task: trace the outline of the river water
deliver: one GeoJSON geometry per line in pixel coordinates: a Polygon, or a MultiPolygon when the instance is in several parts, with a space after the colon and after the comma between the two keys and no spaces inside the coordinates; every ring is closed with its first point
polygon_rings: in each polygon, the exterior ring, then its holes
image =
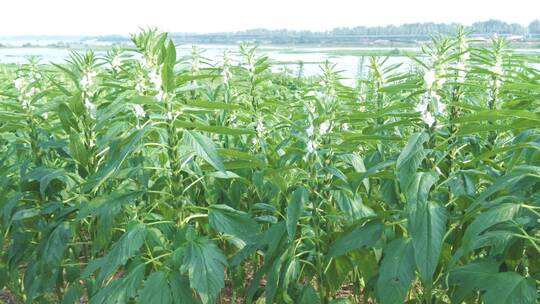
{"type": "MultiPolygon", "coordinates": [[[[344,55],[335,55],[336,52],[342,52],[374,50],[373,48],[359,47],[298,47],[264,46],[258,53],[265,54],[273,61],[277,63],[272,66],[273,70],[276,71],[287,69],[293,73],[297,73],[299,68],[299,62],[304,62],[303,67],[303,74],[308,76],[321,75],[321,64],[327,60],[336,65],[336,70],[340,71],[345,83],[351,84],[357,76],[361,63],[367,64],[367,60],[363,61],[362,56],[344,55]]],[[[0,48],[0,63],[22,63],[27,62],[30,56],[36,56],[40,57],[43,63],[51,62],[60,63],[69,58],[70,50],[61,48],[51,48],[43,47],[34,47],[22,48],[18,47],[10,48],[0,48]]],[[[201,54],[214,64],[221,62],[224,50],[228,50],[232,53],[233,60],[239,60],[238,46],[230,45],[199,45],[198,47],[205,51],[201,54]]],[[[402,63],[400,69],[405,70],[411,68],[411,60],[403,56],[393,56],[388,58],[387,64],[402,63]]],[[[177,47],[178,57],[186,56],[190,56],[192,51],[192,45],[181,45],[177,47]]],[[[524,49],[518,51],[524,53],[532,52],[540,54],[540,49],[524,49]]],[[[402,50],[414,52],[418,48],[402,48],[402,50]]],[[[377,48],[376,50],[386,51],[393,50],[393,48],[377,48]]],[[[105,51],[96,51],[97,56],[105,55],[105,51]]]]}

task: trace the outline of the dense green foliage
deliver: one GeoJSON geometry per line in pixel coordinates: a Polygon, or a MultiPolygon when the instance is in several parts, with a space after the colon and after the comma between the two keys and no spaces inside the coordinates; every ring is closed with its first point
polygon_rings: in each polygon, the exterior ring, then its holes
{"type": "Polygon", "coordinates": [[[540,276],[540,85],[539,58],[514,55],[505,40],[495,39],[491,48],[471,48],[461,30],[455,39],[435,38],[410,69],[387,63],[384,58],[370,58],[355,87],[343,86],[332,64],[323,64],[320,77],[306,78],[270,71],[271,64],[252,47],[242,46],[238,55],[225,53],[222,62],[210,63],[196,47],[188,58],[177,58],[175,47],[166,34],[148,31],[132,37],[138,52],[115,50],[103,58],[75,53],[65,65],[42,65],[34,60],[25,65],[0,67],[0,284],[26,303],[77,303],[82,297],[92,303],[215,303],[224,299],[248,303],[462,303],[535,303],[540,276]]]}

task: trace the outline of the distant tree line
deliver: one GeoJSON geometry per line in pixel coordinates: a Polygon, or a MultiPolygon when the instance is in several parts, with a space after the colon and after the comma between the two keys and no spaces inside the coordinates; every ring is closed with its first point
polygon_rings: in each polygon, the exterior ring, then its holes
{"type": "MultiPolygon", "coordinates": [[[[247,35],[276,36],[303,36],[322,37],[330,35],[338,36],[343,35],[387,36],[394,36],[403,35],[407,36],[422,35],[445,34],[454,34],[460,25],[459,23],[430,23],[414,23],[399,25],[400,26],[393,25],[369,27],[365,26],[335,28],[329,31],[321,32],[282,30],[254,29],[235,33],[235,35],[247,35]]],[[[495,34],[508,35],[526,35],[531,34],[536,35],[540,34],[540,20],[535,20],[526,26],[516,23],[508,23],[499,20],[491,19],[491,20],[480,22],[476,22],[471,25],[466,27],[467,30],[479,35],[491,35],[495,34]]]]}
{"type": "MultiPolygon", "coordinates": [[[[366,42],[379,39],[390,40],[394,42],[408,42],[427,39],[436,34],[450,35],[454,34],[460,25],[459,23],[431,23],[414,23],[399,25],[393,25],[369,27],[365,26],[335,28],[331,30],[322,32],[287,30],[287,29],[272,30],[261,28],[235,32],[227,32],[206,34],[186,33],[174,33],[170,36],[179,43],[234,43],[240,41],[255,41],[279,44],[290,43],[305,43],[366,42]]],[[[476,22],[465,28],[477,36],[492,36],[496,34],[504,36],[518,36],[535,37],[540,36],[540,20],[534,20],[527,27],[517,23],[510,23],[493,19],[488,21],[476,22]]],[[[103,36],[98,40],[121,42],[128,39],[124,36],[103,36]]]]}

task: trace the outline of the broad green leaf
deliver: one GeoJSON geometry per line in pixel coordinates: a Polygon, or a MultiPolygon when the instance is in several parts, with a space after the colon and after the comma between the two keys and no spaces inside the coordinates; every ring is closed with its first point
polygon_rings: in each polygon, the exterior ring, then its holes
{"type": "Polygon", "coordinates": [[[239,105],[235,104],[230,104],[222,102],[211,101],[199,100],[190,100],[192,101],[187,101],[187,105],[199,108],[208,109],[230,110],[235,110],[243,108],[239,105]]]}
{"type": "Polygon", "coordinates": [[[448,282],[450,286],[457,287],[451,298],[457,303],[461,302],[467,297],[472,296],[474,291],[484,292],[481,297],[486,304],[518,304],[535,303],[539,296],[534,281],[524,277],[514,272],[498,272],[499,265],[494,260],[487,260],[466,265],[455,269],[450,272],[448,282]]]}
{"type": "Polygon", "coordinates": [[[193,297],[193,293],[190,287],[190,283],[188,277],[179,273],[178,271],[173,271],[170,275],[169,279],[171,292],[173,299],[173,304],[197,304],[201,302],[193,297]]]}
{"type": "Polygon", "coordinates": [[[311,284],[307,283],[309,284],[305,285],[301,291],[297,304],[317,304],[321,303],[321,301],[316,291],[311,284]]]}
{"type": "Polygon", "coordinates": [[[397,175],[399,179],[402,191],[408,188],[410,184],[414,179],[415,174],[418,168],[425,157],[426,153],[422,145],[429,140],[429,135],[425,133],[416,133],[412,135],[407,144],[399,156],[396,163],[397,175]]]}
{"type": "Polygon", "coordinates": [[[183,266],[188,273],[191,287],[197,291],[201,299],[204,304],[213,303],[220,291],[224,286],[224,280],[225,268],[227,265],[227,260],[221,251],[211,240],[204,238],[200,238],[189,242],[185,254],[183,266]]]}
{"type": "Polygon", "coordinates": [[[398,239],[391,242],[384,251],[384,256],[381,263],[377,285],[376,292],[381,304],[400,304],[404,303],[409,289],[415,276],[415,271],[414,250],[410,240],[398,239]]]}
{"type": "Polygon", "coordinates": [[[379,221],[372,221],[362,226],[355,227],[346,231],[337,238],[330,246],[328,252],[328,257],[335,257],[346,254],[353,250],[373,246],[380,238],[384,229],[384,225],[379,221]]]}
{"type": "Polygon", "coordinates": [[[361,196],[349,197],[349,195],[343,191],[333,191],[332,193],[340,210],[347,216],[349,222],[353,222],[366,217],[375,216],[375,212],[370,208],[365,205],[362,201],[361,196]]]}
{"type": "Polygon", "coordinates": [[[144,287],[140,293],[137,303],[146,304],[146,303],[159,304],[173,304],[172,294],[168,282],[166,273],[162,271],[158,271],[152,273],[147,279],[144,283],[144,287]]]}
{"type": "Polygon", "coordinates": [[[464,250],[464,253],[466,253],[471,249],[472,243],[482,232],[495,225],[504,222],[511,220],[517,215],[520,209],[520,204],[506,203],[491,208],[479,214],[474,220],[467,228],[463,237],[462,246],[464,250]]]}
{"type": "Polygon", "coordinates": [[[97,173],[90,177],[85,188],[95,191],[112,176],[116,173],[129,155],[134,152],[141,143],[140,141],[147,132],[148,128],[141,128],[143,129],[135,130],[126,137],[115,141],[111,144],[106,164],[97,171],[97,173]]]}
{"type": "Polygon", "coordinates": [[[43,261],[49,265],[49,267],[55,267],[59,266],[64,256],[64,253],[68,243],[71,240],[72,236],[70,225],[67,223],[60,223],[52,232],[48,238],[44,246],[42,254],[43,261]]]}
{"type": "Polygon", "coordinates": [[[82,274],[82,277],[86,277],[98,269],[102,269],[96,279],[101,282],[104,279],[115,273],[118,268],[123,265],[138,252],[140,248],[143,244],[146,237],[146,228],[144,224],[139,223],[135,223],[127,230],[113,246],[109,253],[105,256],[92,261],[89,264],[82,274]]]}
{"type": "Polygon", "coordinates": [[[303,186],[299,186],[294,190],[290,196],[288,201],[289,201],[287,209],[287,230],[290,240],[294,240],[296,234],[296,230],[298,222],[304,210],[304,206],[308,201],[309,197],[309,193],[307,189],[303,186]]]}
{"type": "Polygon", "coordinates": [[[100,289],[95,296],[90,298],[90,304],[117,304],[128,303],[130,299],[134,298],[137,294],[145,276],[145,269],[144,264],[140,264],[131,269],[129,269],[124,277],[115,280],[104,288],[100,289]]]}
{"type": "Polygon", "coordinates": [[[430,289],[432,282],[432,278],[439,261],[443,240],[446,230],[447,215],[446,210],[435,202],[427,202],[429,191],[438,178],[436,174],[420,172],[416,174],[407,192],[408,224],[409,229],[415,254],[415,259],[423,284],[430,289]]]}
{"type": "Polygon", "coordinates": [[[259,226],[247,213],[236,210],[226,205],[213,205],[209,207],[208,217],[210,226],[217,231],[223,233],[233,236],[241,240],[239,247],[243,247],[245,244],[254,242],[259,234],[260,230],[259,226]]]}
{"type": "Polygon", "coordinates": [[[188,121],[176,120],[175,125],[182,128],[190,129],[192,128],[196,130],[205,132],[218,134],[231,135],[236,136],[248,134],[253,134],[257,133],[254,130],[238,128],[232,128],[221,126],[209,125],[201,123],[188,121]]]}
{"type": "Polygon", "coordinates": [[[33,180],[38,181],[40,185],[39,189],[41,196],[45,196],[45,192],[49,187],[52,181],[57,180],[61,181],[65,183],[69,183],[71,179],[63,169],[54,169],[39,167],[26,174],[23,178],[24,180],[29,181],[33,180]]]}
{"type": "Polygon", "coordinates": [[[200,157],[206,161],[216,169],[220,171],[225,172],[225,168],[221,158],[218,154],[215,144],[207,137],[199,133],[190,131],[184,130],[183,135],[184,144],[190,148],[196,155],[200,157]]]}

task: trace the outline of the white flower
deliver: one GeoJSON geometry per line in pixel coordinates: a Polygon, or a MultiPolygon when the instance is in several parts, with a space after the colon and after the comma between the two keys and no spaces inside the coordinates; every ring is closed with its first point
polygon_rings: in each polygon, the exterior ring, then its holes
{"type": "Polygon", "coordinates": [[[496,60],[495,65],[490,68],[490,71],[495,74],[499,76],[501,76],[505,73],[504,72],[502,65],[502,59],[499,57],[497,57],[496,60]]]}
{"type": "Polygon", "coordinates": [[[329,131],[330,127],[330,123],[329,121],[325,121],[319,125],[319,131],[320,135],[324,135],[329,131]]]}
{"type": "Polygon", "coordinates": [[[115,56],[112,61],[111,64],[112,68],[115,70],[119,69],[121,65],[121,60],[119,56],[115,56]]]}
{"type": "Polygon", "coordinates": [[[415,110],[418,112],[426,112],[428,109],[429,104],[431,99],[431,95],[426,92],[422,98],[421,102],[416,106],[415,110]]]}
{"type": "Polygon", "coordinates": [[[431,70],[427,71],[426,71],[423,78],[427,88],[430,89],[433,85],[435,83],[436,79],[435,71],[431,70]]]}
{"type": "Polygon", "coordinates": [[[96,118],[97,110],[97,109],[96,105],[91,102],[89,98],[85,98],[84,104],[88,111],[91,118],[94,119],[96,118]]]}
{"type": "Polygon", "coordinates": [[[133,109],[134,113],[137,118],[144,118],[146,114],[142,106],[138,104],[133,104],[133,109]]]}
{"type": "Polygon", "coordinates": [[[25,99],[21,101],[22,107],[25,109],[29,109],[31,107],[30,100],[26,99],[25,99]]]}
{"type": "Polygon", "coordinates": [[[23,78],[18,78],[14,80],[14,85],[17,90],[21,91],[23,89],[25,82],[23,78]]]}
{"type": "Polygon", "coordinates": [[[153,71],[149,72],[149,77],[151,82],[155,87],[157,90],[161,89],[162,85],[162,80],[160,75],[155,70],[151,70],[153,71]]]}
{"type": "Polygon", "coordinates": [[[315,113],[316,111],[316,106],[312,103],[310,102],[306,104],[307,110],[311,113],[315,113]]]}
{"type": "Polygon", "coordinates": [[[48,118],[48,114],[49,113],[45,112],[41,115],[43,119],[47,120],[48,118]]]}
{"type": "Polygon", "coordinates": [[[223,81],[226,85],[229,82],[232,76],[232,75],[228,67],[226,65],[223,69],[222,73],[223,81]]]}
{"type": "Polygon", "coordinates": [[[443,86],[446,81],[446,79],[444,78],[438,78],[436,81],[436,83],[439,88],[443,86]]]}
{"type": "Polygon", "coordinates": [[[157,96],[156,94],[156,99],[160,102],[166,99],[167,98],[167,94],[164,91],[160,90],[159,89],[157,96]]]}
{"type": "Polygon", "coordinates": [[[347,131],[351,128],[350,127],[348,123],[343,123],[341,127],[342,127],[342,130],[347,131]]]}
{"type": "Polygon", "coordinates": [[[81,79],[79,84],[80,84],[81,89],[85,92],[89,91],[89,90],[94,83],[94,79],[97,75],[97,73],[93,71],[89,71],[85,73],[81,79]]]}
{"type": "Polygon", "coordinates": [[[259,136],[261,136],[265,129],[264,126],[262,119],[258,119],[257,125],[256,128],[257,133],[258,131],[259,136]]]}
{"type": "Polygon", "coordinates": [[[172,120],[173,119],[173,115],[172,112],[167,112],[167,118],[168,120],[172,120]]]}
{"type": "Polygon", "coordinates": [[[439,115],[444,113],[445,109],[446,109],[446,105],[438,100],[437,103],[437,110],[439,115]]]}
{"type": "Polygon", "coordinates": [[[230,114],[229,118],[229,122],[233,123],[234,122],[237,120],[237,116],[235,112],[234,112],[230,114]]]}
{"type": "Polygon", "coordinates": [[[312,137],[314,134],[314,129],[313,125],[310,125],[306,130],[306,135],[307,133],[308,137],[312,137]]]}
{"type": "Polygon", "coordinates": [[[464,62],[460,62],[462,61],[458,62],[456,66],[457,74],[457,81],[461,83],[462,83],[466,80],[465,79],[467,73],[466,68],[464,62]]]}
{"type": "Polygon", "coordinates": [[[435,117],[428,111],[426,111],[422,113],[422,117],[421,117],[424,122],[425,123],[430,127],[432,127],[434,125],[435,121],[435,117]]]}
{"type": "Polygon", "coordinates": [[[310,140],[309,140],[307,144],[307,149],[308,153],[314,153],[317,148],[317,144],[314,141],[310,140]]]}
{"type": "Polygon", "coordinates": [[[30,98],[36,94],[37,93],[37,89],[34,87],[30,88],[25,94],[24,93],[25,97],[30,98]]]}

